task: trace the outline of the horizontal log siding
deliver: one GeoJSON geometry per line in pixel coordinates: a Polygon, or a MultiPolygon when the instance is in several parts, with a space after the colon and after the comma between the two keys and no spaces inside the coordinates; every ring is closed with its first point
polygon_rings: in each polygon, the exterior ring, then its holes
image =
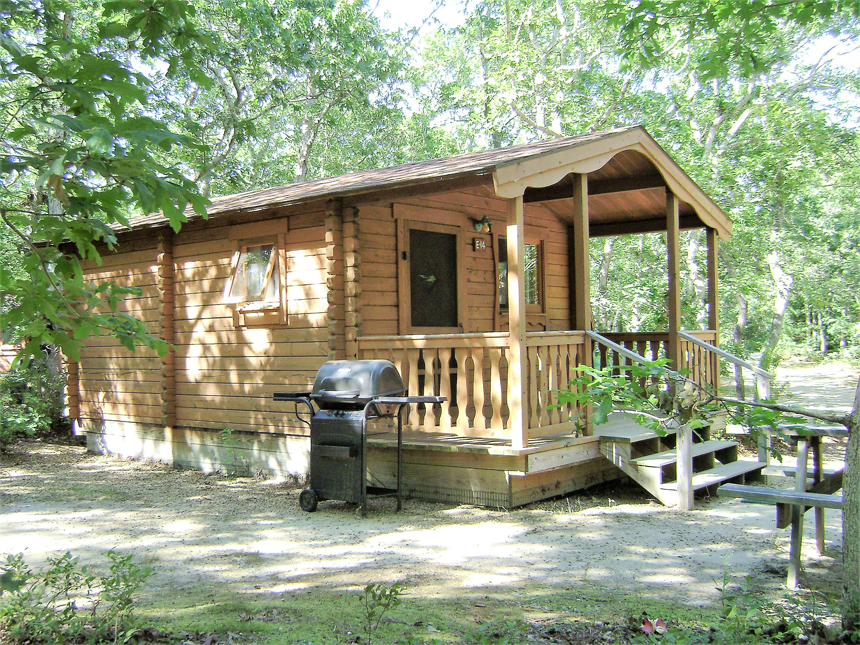
{"type": "MultiPolygon", "coordinates": [[[[226,227],[208,231],[204,240],[197,236],[186,243],[182,235],[177,236],[174,248],[176,295],[176,358],[177,424],[181,426],[305,434],[307,428],[296,421],[291,405],[271,401],[274,391],[309,389],[317,371],[328,355],[325,213],[321,211],[290,216],[285,248],[287,260],[287,326],[236,327],[232,306],[223,302],[224,288],[231,275],[231,262],[235,246],[226,227]]],[[[267,222],[260,222],[258,227],[248,231],[247,239],[267,235],[267,222]]]]}
{"type": "Polygon", "coordinates": [[[396,224],[390,206],[370,205],[363,205],[359,207],[358,221],[360,257],[359,274],[361,289],[361,315],[360,334],[365,335],[392,335],[398,333],[397,270],[397,237],[396,224]]]}
{"type": "MultiPolygon", "coordinates": [[[[106,421],[125,420],[143,423],[160,423],[162,415],[161,405],[162,375],[160,359],[154,351],[140,346],[132,353],[112,337],[101,336],[85,339],[78,370],[78,388],[80,400],[80,416],[83,424],[99,426],[106,421]]],[[[144,321],[151,334],[160,333],[161,305],[158,293],[156,266],[156,240],[152,239],[151,248],[143,248],[138,244],[135,251],[124,253],[105,253],[100,267],[89,261],[82,263],[87,279],[95,282],[112,281],[121,286],[141,288],[140,296],[130,296],[119,306],[118,311],[132,315],[144,321]]]]}

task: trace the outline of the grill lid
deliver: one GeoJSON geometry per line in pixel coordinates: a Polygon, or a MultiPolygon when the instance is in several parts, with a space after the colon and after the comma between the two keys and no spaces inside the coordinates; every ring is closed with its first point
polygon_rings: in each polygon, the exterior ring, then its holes
{"type": "Polygon", "coordinates": [[[373,398],[381,396],[394,396],[404,393],[406,389],[397,368],[388,360],[339,360],[324,363],[318,371],[310,398],[322,407],[326,403],[363,405],[373,398]]]}

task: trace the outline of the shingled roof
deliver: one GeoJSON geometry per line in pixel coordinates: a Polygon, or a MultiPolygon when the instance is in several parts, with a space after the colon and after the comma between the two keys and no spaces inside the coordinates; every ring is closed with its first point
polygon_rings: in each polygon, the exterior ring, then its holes
{"type": "MultiPolygon", "coordinates": [[[[606,150],[611,153],[613,146],[610,140],[634,133],[639,139],[647,141],[664,156],[663,163],[671,166],[672,174],[679,175],[685,188],[691,186],[701,207],[694,209],[718,215],[718,219],[724,219],[730,229],[729,219],[686,175],[653,140],[641,126],[632,126],[596,133],[586,134],[494,149],[346,174],[334,177],[245,192],[214,198],[207,210],[210,217],[228,213],[257,211],[324,199],[339,198],[367,193],[429,184],[471,176],[494,176],[501,169],[525,162],[531,163],[552,155],[582,148],[606,150]]],[[[161,213],[129,218],[130,227],[134,229],[165,226],[168,222],[161,213]]],[[[186,215],[189,221],[202,218],[188,208],[186,215]]]]}

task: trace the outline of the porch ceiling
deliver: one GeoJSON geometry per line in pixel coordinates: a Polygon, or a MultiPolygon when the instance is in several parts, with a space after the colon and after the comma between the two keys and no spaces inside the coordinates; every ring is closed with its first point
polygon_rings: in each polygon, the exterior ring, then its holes
{"type": "MultiPolygon", "coordinates": [[[[666,182],[653,163],[641,153],[628,150],[618,154],[599,170],[589,173],[589,211],[590,235],[594,237],[612,235],[664,231],[666,227],[666,182]]],[[[525,188],[524,202],[541,205],[561,220],[573,223],[573,175],[568,175],[556,184],[543,188],[525,188]]],[[[680,206],[681,228],[693,228],[706,226],[692,205],[682,201],[680,206]]]]}
{"type": "Polygon", "coordinates": [[[629,128],[598,141],[581,142],[566,149],[542,154],[526,160],[513,161],[497,168],[494,177],[497,195],[511,197],[522,194],[524,203],[539,204],[563,220],[572,222],[573,202],[573,174],[588,174],[590,236],[601,236],[660,231],[666,231],[666,194],[669,190],[680,199],[680,223],[682,228],[712,227],[725,239],[730,236],[731,220],[686,174],[643,128],[629,128]]]}

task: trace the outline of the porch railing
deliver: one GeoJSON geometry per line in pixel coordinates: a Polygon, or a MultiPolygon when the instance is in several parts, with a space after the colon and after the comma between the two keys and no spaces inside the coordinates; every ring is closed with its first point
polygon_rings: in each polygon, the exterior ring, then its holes
{"type": "MultiPolygon", "coordinates": [[[[506,437],[510,413],[508,394],[508,378],[509,336],[507,332],[481,334],[362,337],[358,339],[360,358],[382,358],[392,361],[401,373],[411,395],[444,395],[448,401],[437,407],[411,406],[407,422],[409,428],[425,431],[455,432],[464,436],[487,437],[506,437]]],[[[527,435],[531,437],[563,433],[573,427],[570,417],[575,412],[569,405],[549,408],[558,402],[557,391],[567,386],[572,368],[581,363],[584,357],[584,332],[542,332],[527,334],[523,378],[525,391],[521,397],[521,404],[526,407],[528,423],[527,435]]]]}
{"type": "Polygon", "coordinates": [[[558,390],[567,388],[574,368],[584,363],[586,348],[584,331],[568,331],[566,332],[543,332],[526,334],[526,346],[528,373],[526,387],[528,394],[527,408],[528,412],[528,438],[563,433],[574,429],[576,422],[571,420],[579,411],[569,404],[558,406],[558,390]]]}
{"type": "MultiPolygon", "coordinates": [[[[704,331],[689,331],[679,334],[679,369],[686,371],[686,376],[700,385],[709,389],[718,390],[720,383],[720,357],[716,351],[717,333],[711,329],[704,331]]],[[[601,332],[600,335],[625,349],[649,360],[666,357],[669,338],[668,332],[601,332]]],[[[631,360],[606,344],[594,343],[594,365],[607,366],[628,364],[631,360]]]]}
{"type": "MultiPolygon", "coordinates": [[[[411,395],[442,395],[448,400],[440,406],[411,406],[405,422],[409,428],[420,431],[455,433],[463,436],[509,438],[511,403],[508,396],[509,333],[505,332],[468,334],[359,337],[359,358],[384,358],[393,362],[400,372],[411,395]]],[[[525,411],[525,440],[569,432],[576,426],[576,410],[570,405],[558,406],[558,391],[567,387],[573,368],[586,362],[586,332],[580,331],[527,333],[523,357],[522,394],[513,400],[514,407],[522,405],[525,411]]],[[[624,351],[652,360],[665,355],[669,338],[667,333],[607,333],[600,336],[612,341],[616,347],[595,341],[593,359],[595,365],[623,365],[631,360],[624,351]]],[[[689,338],[680,338],[681,367],[688,369],[688,377],[708,387],[719,386],[719,356],[708,350],[708,341],[716,341],[715,332],[688,332],[689,338]]]]}
{"type": "Polygon", "coordinates": [[[507,396],[508,332],[480,334],[359,337],[359,357],[364,358],[380,358],[389,360],[398,368],[411,396],[446,396],[446,402],[432,408],[421,405],[410,407],[407,423],[410,428],[425,431],[456,432],[465,436],[504,436],[509,414],[507,396]]]}

